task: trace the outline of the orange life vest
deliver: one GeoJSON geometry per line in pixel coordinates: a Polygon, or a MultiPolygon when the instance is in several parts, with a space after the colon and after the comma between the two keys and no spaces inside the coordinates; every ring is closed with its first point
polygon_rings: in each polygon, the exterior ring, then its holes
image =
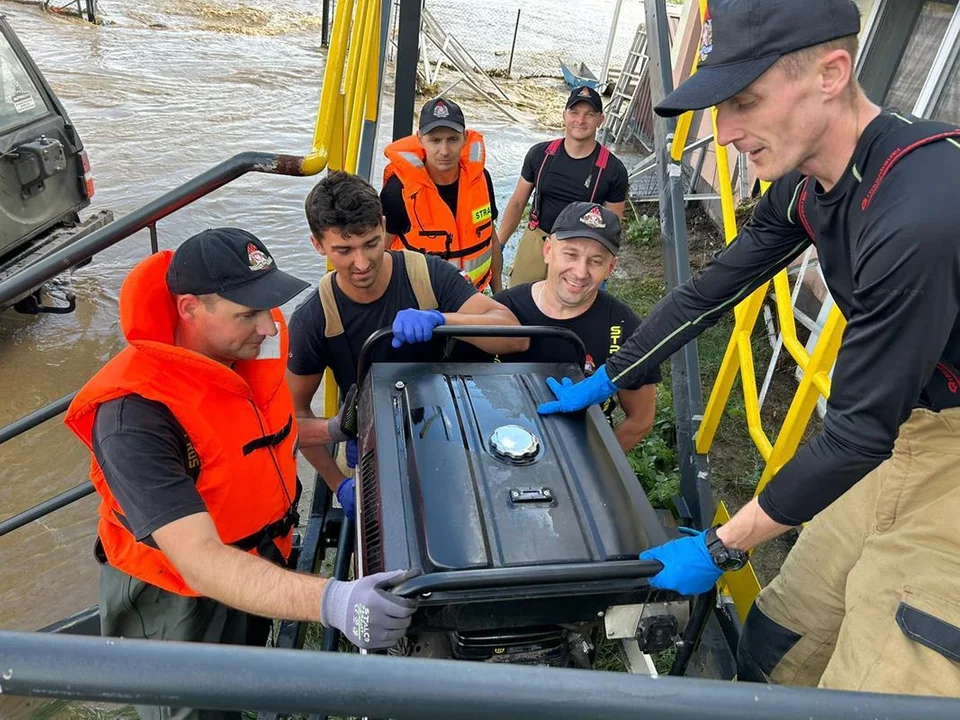
{"type": "Polygon", "coordinates": [[[384,183],[395,174],[403,186],[402,195],[412,229],[397,237],[391,249],[406,249],[441,257],[455,265],[481,291],[489,284],[492,266],[493,217],[487,183],[484,176],[485,151],[482,134],[468,129],[461,157],[456,219],[441,197],[424,164],[425,154],[415,135],[398,140],[384,150],[389,162],[384,172],[384,183]]]}
{"type": "MultiPolygon", "coordinates": [[[[200,468],[196,486],[223,542],[280,562],[290,556],[299,482],[296,475],[297,432],[292,400],[284,379],[288,340],[282,314],[274,309],[273,316],[279,327],[279,356],[236,362],[232,369],[201,354],[173,345],[177,318],[173,299],[166,287],[165,275],[173,253],[165,250],[140,262],[124,281],[120,297],[121,326],[129,345],[110,361],[80,390],[67,411],[65,423],[91,450],[95,413],[100,404],[132,393],[164,404],[183,428],[196,453],[200,468]]],[[[180,595],[197,595],[153,541],[136,541],[95,457],[91,459],[91,479],[100,497],[98,535],[109,564],[134,577],[180,595]]]]}

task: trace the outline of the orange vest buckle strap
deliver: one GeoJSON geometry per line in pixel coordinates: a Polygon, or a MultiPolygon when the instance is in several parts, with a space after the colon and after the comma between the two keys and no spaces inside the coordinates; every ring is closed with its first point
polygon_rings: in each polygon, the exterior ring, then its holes
{"type": "MultiPolygon", "coordinates": [[[[191,462],[199,463],[196,487],[222,541],[281,563],[291,556],[299,486],[296,463],[297,436],[292,399],[284,381],[288,342],[285,320],[278,309],[272,312],[279,331],[280,351],[276,356],[237,361],[232,368],[173,344],[178,316],[164,279],[173,252],[164,250],[143,260],[130,272],[120,292],[120,320],[129,345],[103,367],[79,392],[68,410],[64,423],[91,449],[96,410],[101,404],[133,393],[167,406],[192,444],[191,462]]],[[[176,594],[191,596],[197,595],[155,543],[136,541],[92,451],[90,477],[100,497],[98,539],[108,563],[122,572],[176,594]]]]}
{"type": "Polygon", "coordinates": [[[398,235],[392,249],[406,249],[439,257],[452,263],[480,289],[485,288],[489,281],[493,249],[492,203],[484,173],[485,150],[481,133],[468,130],[460,160],[460,171],[456,218],[441,197],[424,164],[424,153],[416,136],[409,136],[393,143],[384,150],[389,162],[384,172],[384,183],[395,174],[401,182],[403,199],[411,227],[409,231],[398,235]]]}

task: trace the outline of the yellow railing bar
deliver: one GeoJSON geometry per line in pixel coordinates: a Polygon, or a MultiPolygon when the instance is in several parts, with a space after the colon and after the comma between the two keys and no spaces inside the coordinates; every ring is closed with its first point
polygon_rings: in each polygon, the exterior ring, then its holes
{"type": "MultiPolygon", "coordinates": [[[[760,311],[768,284],[757,290],[745,301],[735,308],[735,327],[696,437],[697,452],[705,453],[711,445],[738,372],[741,378],[744,395],[748,432],[764,459],[770,456],[773,446],[763,430],[756,384],[751,341],[752,331],[760,311]]],[[[714,142],[720,190],[720,198],[725,238],[728,244],[735,239],[737,232],[733,194],[731,184],[722,180],[730,177],[728,148],[719,144],[714,142]]],[[[715,139],[717,134],[716,109],[711,107],[711,120],[715,139]]]]}
{"type": "Polygon", "coordinates": [[[333,31],[327,55],[311,152],[304,159],[302,166],[304,174],[316,174],[323,170],[329,160],[330,138],[335,122],[340,119],[336,114],[336,98],[340,91],[343,75],[343,65],[351,29],[350,18],[354,0],[342,0],[336,4],[333,25],[333,31]]]}
{"type": "Polygon", "coordinates": [[[829,396],[829,386],[824,394],[819,386],[825,381],[829,382],[828,375],[836,359],[846,322],[838,308],[835,304],[829,313],[807,368],[801,379],[796,393],[785,418],[771,455],[758,483],[756,493],[760,492],[769,481],[794,455],[821,394],[829,396]]]}
{"type": "Polygon", "coordinates": [[[381,6],[379,0],[375,5],[372,22],[372,38],[369,42],[371,55],[369,62],[366,84],[367,91],[366,98],[366,112],[363,119],[373,123],[378,119],[379,105],[380,100],[378,87],[380,68],[380,58],[381,12],[381,6]]]}
{"type": "MultiPolygon", "coordinates": [[[[737,571],[725,572],[718,584],[720,592],[731,596],[734,602],[741,623],[745,621],[754,599],[760,590],[760,584],[751,563],[747,563],[743,568],[737,571]]],[[[723,524],[730,520],[730,514],[722,500],[718,505],[713,524],[723,524]]]]}
{"type": "MultiPolygon", "coordinates": [[[[346,148],[351,143],[355,128],[352,121],[354,116],[353,111],[357,95],[359,70],[360,65],[365,59],[363,54],[364,44],[365,17],[370,4],[369,0],[357,0],[354,22],[354,31],[351,35],[351,41],[347,61],[346,74],[343,88],[344,100],[344,117],[346,148]]],[[[349,152],[345,156],[345,169],[350,172],[355,171],[350,168],[351,163],[349,152]]],[[[367,75],[365,71],[363,75],[364,80],[367,75]]]]}
{"type": "MultiPolygon", "coordinates": [[[[775,296],[783,345],[789,352],[800,368],[805,371],[810,361],[810,357],[804,346],[799,341],[796,331],[796,322],[792,304],[792,298],[786,271],[781,271],[774,277],[775,296]]],[[[798,278],[798,282],[802,282],[802,278],[798,278]]]]}
{"type": "MultiPolygon", "coordinates": [[[[680,162],[683,154],[692,124],[694,113],[692,110],[682,114],[678,120],[675,130],[670,152],[671,159],[675,162],[680,162]]],[[[691,68],[690,75],[694,74],[697,70],[700,56],[700,46],[698,41],[697,50],[691,68]]],[[[699,10],[701,22],[701,28],[706,12],[707,4],[706,0],[699,0],[699,10]]]]}
{"type": "Polygon", "coordinates": [[[361,25],[363,29],[357,55],[357,66],[355,70],[353,87],[347,86],[350,99],[347,107],[349,126],[351,131],[347,139],[347,171],[355,173],[358,165],[360,140],[362,136],[364,119],[367,113],[367,103],[370,99],[366,90],[371,74],[371,68],[378,68],[379,50],[379,37],[374,38],[375,27],[378,23],[375,18],[379,17],[379,0],[361,0],[365,22],[361,25]]]}

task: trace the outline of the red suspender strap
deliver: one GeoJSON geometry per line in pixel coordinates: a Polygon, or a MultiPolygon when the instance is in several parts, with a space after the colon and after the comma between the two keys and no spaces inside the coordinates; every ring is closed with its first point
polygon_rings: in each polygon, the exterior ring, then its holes
{"type": "Polygon", "coordinates": [[[610,153],[606,146],[600,145],[600,150],[595,165],[597,172],[593,181],[593,185],[590,200],[590,202],[593,202],[600,182],[600,178],[604,169],[606,168],[610,153]]]}
{"type": "Polygon", "coordinates": [[[540,182],[543,174],[548,164],[548,160],[556,155],[564,138],[559,138],[550,142],[545,151],[539,170],[535,179],[534,192],[534,200],[530,215],[529,228],[534,229],[539,226],[540,198],[540,182]]]}
{"type": "Polygon", "coordinates": [[[808,218],[806,210],[806,206],[808,194],[808,188],[810,180],[809,176],[805,178],[803,186],[798,202],[798,214],[806,232],[812,241],[817,241],[808,218]]]}

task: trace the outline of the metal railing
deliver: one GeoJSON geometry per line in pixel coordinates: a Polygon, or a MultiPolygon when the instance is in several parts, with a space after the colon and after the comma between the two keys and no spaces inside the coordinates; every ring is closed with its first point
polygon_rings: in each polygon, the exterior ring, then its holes
{"type": "Polygon", "coordinates": [[[0,690],[5,695],[22,695],[79,700],[241,710],[376,717],[400,720],[486,720],[493,718],[532,720],[630,719],[713,720],[848,720],[882,718],[889,720],[954,720],[960,716],[960,700],[886,695],[666,677],[654,678],[618,673],[445,660],[302,652],[188,643],[56,636],[0,631],[0,690]]]}

